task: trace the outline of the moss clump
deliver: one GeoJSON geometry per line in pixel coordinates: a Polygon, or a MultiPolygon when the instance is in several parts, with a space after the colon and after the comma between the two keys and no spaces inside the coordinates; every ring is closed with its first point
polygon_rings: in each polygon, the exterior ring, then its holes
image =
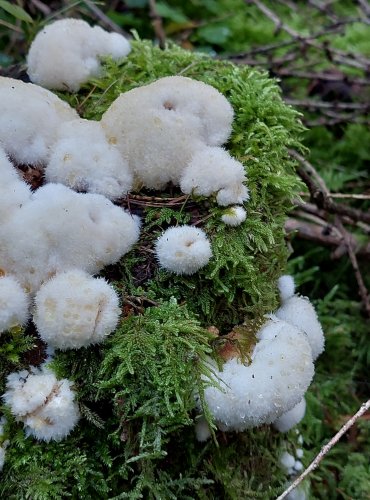
{"type": "Polygon", "coordinates": [[[267,428],[236,435],[218,435],[218,444],[212,441],[205,445],[196,442],[192,425],[196,417],[194,395],[195,390],[201,395],[210,374],[204,359],[219,342],[211,342],[207,327],[212,325],[224,334],[244,323],[241,329],[248,337],[239,343],[249,347],[262,316],[277,306],[276,279],[285,269],[288,252],[284,240],[284,219],[300,186],[287,151],[289,147],[299,148],[302,129],[297,113],[283,103],[277,85],[263,73],[187,52],[174,46],[162,51],[147,42],[134,40],[132,53],[119,64],[106,60],[104,76],[87,84],[78,94],[61,96],[77,108],[84,118],[98,119],[120,93],[168,75],[181,75],[197,79],[214,86],[230,100],[235,112],[232,134],[226,148],[246,167],[251,198],[246,205],[247,219],[241,226],[232,228],[221,222],[222,210],[213,199],[186,197],[173,185],[164,192],[142,191],[129,196],[122,204],[142,217],[143,227],[139,244],[116,265],[103,270],[121,295],[124,315],[120,325],[104,345],[72,352],[57,352],[53,365],[58,375],[74,380],[84,420],[63,443],[46,444],[23,438],[17,424],[9,417],[7,430],[10,440],[1,493],[9,498],[54,498],[58,489],[58,498],[242,498],[272,498],[285,481],[276,464],[281,438],[267,428]],[[167,226],[183,223],[196,224],[205,230],[212,244],[213,258],[208,265],[192,277],[175,276],[159,269],[153,254],[154,241],[167,226]],[[43,474],[35,473],[36,461],[43,474]],[[11,493],[17,483],[17,496],[11,493]]]}

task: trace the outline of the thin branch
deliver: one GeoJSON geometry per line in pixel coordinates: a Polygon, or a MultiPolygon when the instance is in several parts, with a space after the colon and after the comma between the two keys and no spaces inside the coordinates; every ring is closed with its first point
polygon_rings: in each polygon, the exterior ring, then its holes
{"type": "Polygon", "coordinates": [[[330,193],[321,177],[319,175],[314,167],[303,157],[297,152],[293,150],[289,150],[290,155],[297,160],[302,165],[296,169],[298,173],[307,186],[311,195],[311,199],[318,207],[328,211],[330,213],[348,217],[355,221],[360,221],[370,223],[370,213],[359,210],[336,202],[331,199],[330,193]]]}
{"type": "Polygon", "coordinates": [[[314,109],[351,110],[358,110],[362,112],[362,113],[366,113],[370,111],[370,103],[354,103],[334,102],[330,102],[318,101],[311,99],[305,99],[299,100],[297,99],[285,98],[285,101],[287,104],[299,107],[304,107],[310,109],[314,109]]]}
{"type": "Polygon", "coordinates": [[[353,243],[348,236],[348,234],[344,227],[342,222],[340,218],[336,215],[336,225],[342,233],[347,250],[355,275],[356,279],[359,289],[359,294],[361,298],[363,304],[368,317],[370,317],[370,301],[369,294],[366,287],[359,268],[357,258],[353,248],[353,243]]]}
{"type": "Polygon", "coordinates": [[[163,26],[163,21],[161,17],[158,13],[157,10],[156,4],[156,0],[149,0],[149,6],[150,16],[155,34],[158,40],[159,46],[161,49],[165,49],[166,35],[163,26]]]}
{"type": "Polygon", "coordinates": [[[95,17],[99,19],[100,23],[104,26],[127,37],[129,36],[127,32],[126,32],[117,24],[113,21],[99,8],[98,8],[96,4],[90,0],[84,0],[84,3],[95,16],[95,17]]]}
{"type": "Polygon", "coordinates": [[[355,423],[364,413],[370,409],[370,400],[369,400],[363,404],[356,414],[351,417],[331,439],[325,446],[323,446],[319,453],[316,457],[299,477],[295,479],[291,485],[275,500],[282,500],[287,497],[289,493],[293,491],[309,474],[317,468],[319,464],[325,456],[339,440],[355,423]]]}

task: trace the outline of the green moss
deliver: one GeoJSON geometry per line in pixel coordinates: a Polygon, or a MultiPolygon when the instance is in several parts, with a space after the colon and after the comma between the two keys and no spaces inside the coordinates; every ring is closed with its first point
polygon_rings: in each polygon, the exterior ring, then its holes
{"type": "Polygon", "coordinates": [[[285,477],[276,465],[282,439],[268,428],[235,435],[218,433],[215,440],[204,445],[196,442],[193,428],[196,417],[194,393],[202,394],[206,383],[212,378],[205,361],[217,342],[212,342],[206,328],[212,324],[225,334],[245,321],[243,344],[250,348],[261,317],[277,306],[276,278],[285,271],[288,252],[284,240],[284,220],[300,187],[287,147],[300,148],[301,126],[298,113],[283,103],[277,85],[264,73],[187,52],[173,45],[163,52],[148,42],[134,41],[131,54],[119,64],[106,60],[104,76],[83,86],[79,94],[61,96],[78,109],[84,118],[98,119],[120,93],[168,75],[182,75],[200,80],[214,86],[230,100],[235,112],[232,135],[226,147],[246,168],[251,199],[246,204],[247,221],[234,229],[224,224],[220,220],[223,212],[214,199],[184,197],[177,187],[171,187],[165,192],[136,192],[142,203],[131,202],[128,207],[141,215],[143,223],[140,240],[134,249],[116,265],[107,267],[103,273],[114,285],[122,299],[123,320],[104,345],[71,352],[58,352],[52,365],[59,377],[67,377],[74,381],[83,418],[78,428],[64,442],[47,444],[24,439],[18,425],[9,419],[9,441],[2,493],[9,498],[88,498],[272,498],[282,487],[285,477]],[[168,225],[195,223],[205,230],[211,241],[213,256],[208,266],[191,277],[176,276],[159,269],[153,254],[154,241],[168,225]],[[156,196],[157,203],[148,203],[150,196],[156,196]],[[16,497],[12,491],[15,484],[19,489],[16,497]]]}

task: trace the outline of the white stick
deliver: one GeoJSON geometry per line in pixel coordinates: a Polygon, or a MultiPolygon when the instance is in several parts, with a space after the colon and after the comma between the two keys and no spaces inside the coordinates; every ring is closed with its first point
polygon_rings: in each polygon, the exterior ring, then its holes
{"type": "Polygon", "coordinates": [[[356,414],[351,417],[341,428],[325,446],[323,446],[319,453],[316,457],[300,476],[294,480],[294,482],[275,500],[282,500],[306,478],[319,464],[324,457],[330,450],[339,440],[344,433],[368,410],[370,409],[370,399],[365,403],[363,403],[361,407],[356,414]]]}

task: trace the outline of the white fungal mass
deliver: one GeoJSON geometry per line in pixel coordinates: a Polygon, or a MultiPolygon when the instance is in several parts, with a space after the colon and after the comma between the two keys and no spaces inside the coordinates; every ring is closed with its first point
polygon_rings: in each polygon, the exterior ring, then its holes
{"type": "Polygon", "coordinates": [[[77,348],[104,341],[107,335],[113,331],[117,324],[120,310],[118,306],[118,298],[112,287],[102,278],[96,279],[79,270],[74,270],[59,274],[42,286],[36,295],[35,300],[36,307],[33,319],[41,338],[51,346],[62,349],[77,348]]]}
{"type": "Polygon", "coordinates": [[[168,228],[157,241],[155,246],[157,259],[161,267],[180,275],[182,274],[189,275],[193,274],[208,263],[212,255],[211,246],[204,231],[193,226],[184,226],[168,228]]]}
{"type": "Polygon", "coordinates": [[[74,91],[78,91],[80,85],[93,76],[97,76],[100,71],[100,56],[110,56],[115,59],[119,59],[127,55],[130,51],[130,45],[127,39],[118,33],[109,33],[98,26],[91,27],[83,20],[67,18],[53,22],[45,27],[38,33],[31,46],[27,58],[28,74],[32,82],[50,89],[74,91]]]}
{"type": "Polygon", "coordinates": [[[24,424],[26,434],[45,441],[55,440],[59,441],[68,435],[76,425],[80,417],[78,406],[75,400],[75,394],[71,388],[72,384],[67,379],[57,380],[56,376],[46,368],[39,369],[32,367],[30,369],[12,373],[7,378],[6,391],[2,398],[18,421],[24,424]]]}

